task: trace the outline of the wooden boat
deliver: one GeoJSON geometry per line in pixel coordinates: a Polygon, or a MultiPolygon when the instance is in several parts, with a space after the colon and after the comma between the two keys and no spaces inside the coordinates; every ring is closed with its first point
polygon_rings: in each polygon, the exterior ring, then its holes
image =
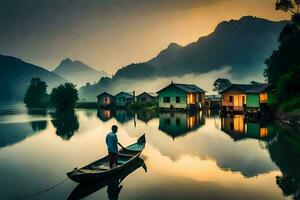
{"type": "Polygon", "coordinates": [[[146,142],[145,135],[144,135],[139,138],[138,138],[137,142],[133,144],[119,150],[118,155],[118,160],[117,167],[110,169],[108,156],[106,156],[98,160],[83,167],[78,169],[76,168],[72,171],[67,173],[67,176],[72,180],[76,182],[81,183],[92,182],[99,179],[115,175],[117,173],[128,166],[133,162],[135,162],[143,150],[146,142]]]}
{"type": "Polygon", "coordinates": [[[111,196],[116,197],[111,199],[118,199],[119,194],[121,190],[122,186],[120,186],[123,180],[132,173],[141,167],[143,168],[145,172],[147,172],[147,168],[145,162],[144,164],[144,160],[138,157],[135,162],[132,163],[127,167],[121,170],[116,174],[112,176],[104,178],[100,178],[102,179],[92,182],[85,183],[81,183],[75,187],[71,193],[68,198],[68,200],[75,200],[82,199],[102,189],[107,186],[107,191],[109,196],[111,196]]]}

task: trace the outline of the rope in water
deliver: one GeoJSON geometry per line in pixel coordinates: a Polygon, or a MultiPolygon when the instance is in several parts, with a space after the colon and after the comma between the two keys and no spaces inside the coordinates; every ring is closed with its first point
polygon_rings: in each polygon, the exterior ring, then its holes
{"type": "Polygon", "coordinates": [[[63,184],[68,178],[67,176],[65,179],[58,183],[52,186],[47,188],[47,189],[42,190],[32,194],[29,194],[19,198],[14,199],[16,200],[21,200],[26,199],[39,195],[43,193],[48,192],[53,189],[63,184]]]}

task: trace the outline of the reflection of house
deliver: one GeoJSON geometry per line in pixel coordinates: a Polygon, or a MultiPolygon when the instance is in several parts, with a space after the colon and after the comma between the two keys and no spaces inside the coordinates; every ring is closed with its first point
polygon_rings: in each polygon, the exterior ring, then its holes
{"type": "Polygon", "coordinates": [[[114,116],[117,121],[121,123],[124,123],[131,120],[131,118],[132,120],[134,116],[133,113],[124,109],[119,109],[115,111],[114,116]]]}
{"type": "Polygon", "coordinates": [[[150,103],[156,102],[157,98],[157,97],[156,93],[150,93],[145,92],[141,93],[140,95],[138,95],[136,99],[137,99],[137,102],[142,103],[152,102],[150,103]]]}
{"type": "Polygon", "coordinates": [[[260,111],[263,112],[267,112],[268,97],[271,90],[271,88],[270,84],[232,84],[231,86],[224,90],[220,92],[222,101],[221,99],[222,110],[224,111],[243,112],[247,111],[248,112],[256,112],[260,111]]]}
{"type": "Polygon", "coordinates": [[[156,112],[146,111],[139,111],[137,114],[137,119],[138,119],[146,123],[152,119],[156,117],[157,117],[157,113],[156,112]]]}
{"type": "Polygon", "coordinates": [[[198,111],[200,112],[189,113],[181,112],[163,112],[159,114],[159,129],[174,138],[185,134],[191,131],[198,129],[200,126],[205,124],[205,118],[203,115],[202,111],[198,111]]]}
{"type": "Polygon", "coordinates": [[[267,124],[265,124],[261,122],[256,123],[252,122],[246,122],[244,115],[234,115],[233,117],[227,118],[222,118],[221,121],[221,130],[225,132],[232,137],[235,141],[238,140],[249,138],[257,139],[262,140],[268,141],[272,139],[275,135],[275,131],[273,127],[267,124]]]}
{"type": "Polygon", "coordinates": [[[158,93],[158,97],[159,107],[163,109],[191,109],[200,108],[204,105],[205,101],[205,91],[195,85],[185,84],[177,84],[172,82],[171,84],[162,89],[157,92],[158,93]]]}
{"type": "Polygon", "coordinates": [[[103,109],[99,109],[97,113],[97,117],[98,116],[100,120],[105,121],[103,122],[110,120],[113,116],[113,114],[111,110],[103,109]]]}
{"type": "Polygon", "coordinates": [[[99,107],[105,107],[112,104],[113,103],[113,99],[114,99],[113,95],[110,94],[106,92],[104,92],[102,93],[97,96],[97,100],[99,107]]]}
{"type": "Polygon", "coordinates": [[[115,105],[118,106],[125,106],[130,103],[134,101],[134,96],[128,93],[124,92],[122,92],[118,93],[116,96],[115,94],[114,101],[115,105]]]}

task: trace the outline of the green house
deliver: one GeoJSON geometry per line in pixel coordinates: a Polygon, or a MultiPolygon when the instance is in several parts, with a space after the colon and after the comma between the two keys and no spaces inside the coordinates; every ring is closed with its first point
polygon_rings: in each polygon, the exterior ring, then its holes
{"type": "Polygon", "coordinates": [[[158,98],[159,108],[164,109],[181,109],[185,110],[194,109],[198,109],[203,107],[205,103],[205,91],[197,86],[192,84],[179,84],[171,82],[172,83],[157,92],[158,94],[158,98]]]}
{"type": "Polygon", "coordinates": [[[269,84],[232,84],[231,86],[220,92],[221,96],[221,101],[222,111],[241,112],[264,112],[264,113],[268,112],[269,95],[271,91],[271,85],[269,84]]]}

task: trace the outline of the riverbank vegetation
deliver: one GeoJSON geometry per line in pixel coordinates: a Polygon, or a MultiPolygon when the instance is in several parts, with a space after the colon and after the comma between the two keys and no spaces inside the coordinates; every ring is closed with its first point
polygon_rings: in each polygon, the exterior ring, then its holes
{"type": "Polygon", "coordinates": [[[47,93],[47,86],[46,82],[38,78],[32,78],[29,86],[27,90],[23,102],[24,100],[24,102],[28,108],[46,108],[48,105],[49,100],[49,96],[47,93]]]}
{"type": "Polygon", "coordinates": [[[47,93],[47,86],[46,82],[38,78],[32,78],[31,82],[28,88],[24,98],[24,102],[28,108],[47,108],[52,107],[56,109],[56,112],[68,112],[74,110],[76,103],[78,99],[78,92],[74,85],[72,83],[68,83],[62,84],[57,87],[53,88],[50,94],[47,93]]]}
{"type": "Polygon", "coordinates": [[[299,55],[300,39],[300,18],[299,9],[300,1],[286,0],[281,0],[276,2],[276,10],[290,11],[292,14],[291,21],[285,26],[281,32],[278,40],[279,42],[279,48],[272,53],[272,54],[266,61],[267,68],[265,70],[264,74],[270,84],[274,86],[275,91],[271,99],[270,103],[272,111],[276,111],[295,112],[300,110],[300,59],[299,55]]]}

